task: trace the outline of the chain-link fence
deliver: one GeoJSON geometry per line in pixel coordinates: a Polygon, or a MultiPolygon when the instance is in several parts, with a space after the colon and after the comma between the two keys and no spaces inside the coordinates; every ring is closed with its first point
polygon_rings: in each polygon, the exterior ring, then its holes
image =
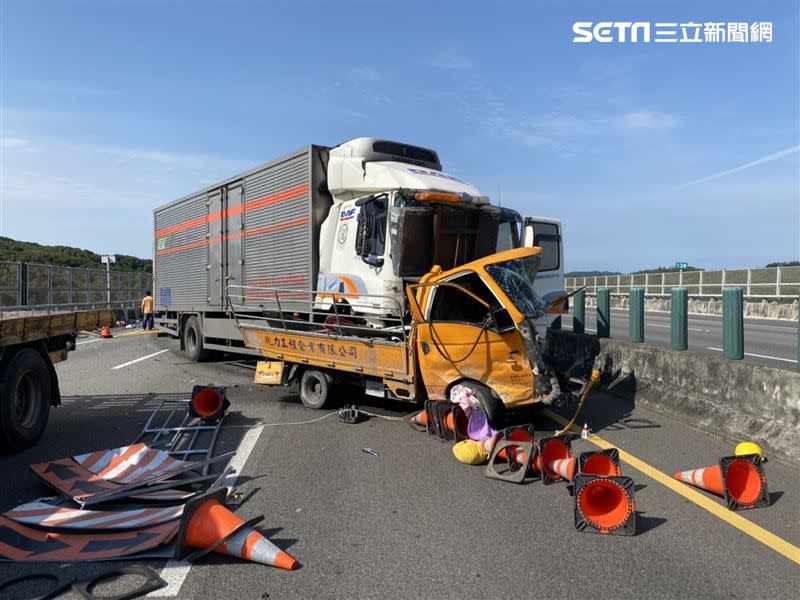
{"type": "Polygon", "coordinates": [[[656,273],[586,277],[566,277],[566,285],[568,292],[585,286],[587,294],[594,294],[598,288],[608,288],[612,294],[627,294],[632,286],[644,288],[646,296],[669,296],[672,287],[686,287],[690,296],[711,297],[721,297],[723,287],[731,286],[742,287],[745,297],[754,298],[796,298],[800,287],[800,266],[714,271],[681,271],[656,273]]]}
{"type": "Polygon", "coordinates": [[[99,270],[27,263],[0,262],[0,310],[14,310],[103,306],[122,307],[134,306],[140,302],[146,291],[151,289],[151,274],[99,270]]]}

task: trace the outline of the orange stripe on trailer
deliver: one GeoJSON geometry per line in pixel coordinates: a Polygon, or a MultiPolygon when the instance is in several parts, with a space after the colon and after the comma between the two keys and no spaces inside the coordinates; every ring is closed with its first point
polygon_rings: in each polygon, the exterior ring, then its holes
{"type": "Polygon", "coordinates": [[[294,198],[308,192],[309,188],[308,183],[280,192],[238,205],[224,211],[219,211],[200,217],[195,218],[181,223],[156,230],[155,234],[157,237],[169,235],[175,233],[201,225],[205,225],[211,222],[237,215],[243,212],[247,212],[294,198]]]}
{"type": "Polygon", "coordinates": [[[291,227],[307,223],[309,219],[305,217],[282,223],[263,227],[225,236],[216,237],[211,239],[187,244],[167,249],[161,250],[156,252],[156,256],[160,256],[199,247],[222,242],[222,241],[266,233],[291,227]]]}

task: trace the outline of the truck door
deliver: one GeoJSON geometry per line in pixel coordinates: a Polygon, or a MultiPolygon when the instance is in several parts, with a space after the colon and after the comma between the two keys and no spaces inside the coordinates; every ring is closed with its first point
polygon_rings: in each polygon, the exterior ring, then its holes
{"type": "Polygon", "coordinates": [[[465,379],[480,381],[495,391],[506,405],[529,401],[533,398],[533,376],[520,333],[515,329],[502,334],[487,317],[491,309],[500,306],[492,292],[475,272],[467,271],[430,289],[424,316],[417,329],[417,349],[422,377],[429,396],[433,398],[443,398],[450,384],[465,379]]]}
{"type": "Polygon", "coordinates": [[[208,292],[207,301],[210,306],[222,306],[223,290],[222,259],[223,249],[222,230],[223,226],[222,219],[222,190],[218,189],[208,193],[207,200],[207,221],[208,225],[207,236],[207,262],[208,292]]]}
{"type": "Polygon", "coordinates": [[[224,282],[224,289],[229,285],[243,285],[243,243],[242,234],[244,226],[242,206],[243,194],[243,185],[241,181],[227,186],[226,193],[224,228],[224,243],[225,255],[223,260],[225,277],[224,282]]]}
{"type": "MultiPolygon", "coordinates": [[[[538,246],[542,248],[541,261],[534,285],[534,289],[541,298],[548,302],[553,300],[565,293],[565,283],[561,224],[559,220],[540,217],[524,217],[522,243],[524,247],[538,246]]],[[[563,305],[556,305],[551,313],[543,316],[535,321],[536,326],[541,336],[545,336],[547,328],[561,313],[566,313],[568,308],[566,300],[563,305]]]]}

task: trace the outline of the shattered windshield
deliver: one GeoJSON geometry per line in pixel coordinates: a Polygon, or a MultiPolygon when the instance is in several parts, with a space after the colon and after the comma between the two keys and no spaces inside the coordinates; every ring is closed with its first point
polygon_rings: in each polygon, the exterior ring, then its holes
{"type": "Polygon", "coordinates": [[[496,263],[486,266],[486,271],[498,285],[521,313],[530,318],[538,318],[545,310],[545,303],[535,292],[533,286],[540,263],[540,255],[535,255],[496,263]]]}

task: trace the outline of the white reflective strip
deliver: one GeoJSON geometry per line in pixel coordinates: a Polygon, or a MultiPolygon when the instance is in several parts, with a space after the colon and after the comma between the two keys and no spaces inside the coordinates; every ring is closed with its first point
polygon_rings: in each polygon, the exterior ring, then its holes
{"type": "Polygon", "coordinates": [[[180,517],[183,511],[183,506],[179,506],[175,507],[167,507],[158,512],[137,519],[131,520],[119,525],[121,527],[128,527],[153,521],[159,522],[166,521],[180,517]]]}
{"type": "Polygon", "coordinates": [[[93,465],[88,470],[94,473],[96,473],[106,467],[116,455],[113,452],[109,451],[103,456],[93,465]]]}
{"type": "Polygon", "coordinates": [[[132,466],[138,464],[146,454],[153,451],[145,446],[123,461],[118,465],[106,473],[101,476],[106,479],[112,479],[117,475],[121,474],[132,466]]]}
{"type": "Polygon", "coordinates": [[[700,468],[694,470],[692,474],[692,478],[694,485],[705,488],[703,480],[703,475],[706,468],[700,468]]]}
{"type": "Polygon", "coordinates": [[[163,452],[159,452],[157,456],[145,466],[140,469],[137,469],[118,479],[119,482],[127,483],[135,479],[148,472],[154,471],[157,468],[169,457],[167,453],[163,452]]]}
{"type": "Polygon", "coordinates": [[[278,554],[281,550],[266,538],[262,536],[255,543],[248,558],[251,561],[269,565],[274,565],[278,554]]]}
{"type": "MultiPolygon", "coordinates": [[[[94,512],[99,515],[96,518],[70,524],[66,523],[62,525],[66,527],[75,527],[86,528],[98,525],[130,516],[134,516],[142,513],[147,509],[138,509],[136,510],[132,510],[115,512],[111,511],[84,511],[84,513],[90,513],[94,512]]],[[[90,515],[84,514],[85,517],[90,515]]]]}

